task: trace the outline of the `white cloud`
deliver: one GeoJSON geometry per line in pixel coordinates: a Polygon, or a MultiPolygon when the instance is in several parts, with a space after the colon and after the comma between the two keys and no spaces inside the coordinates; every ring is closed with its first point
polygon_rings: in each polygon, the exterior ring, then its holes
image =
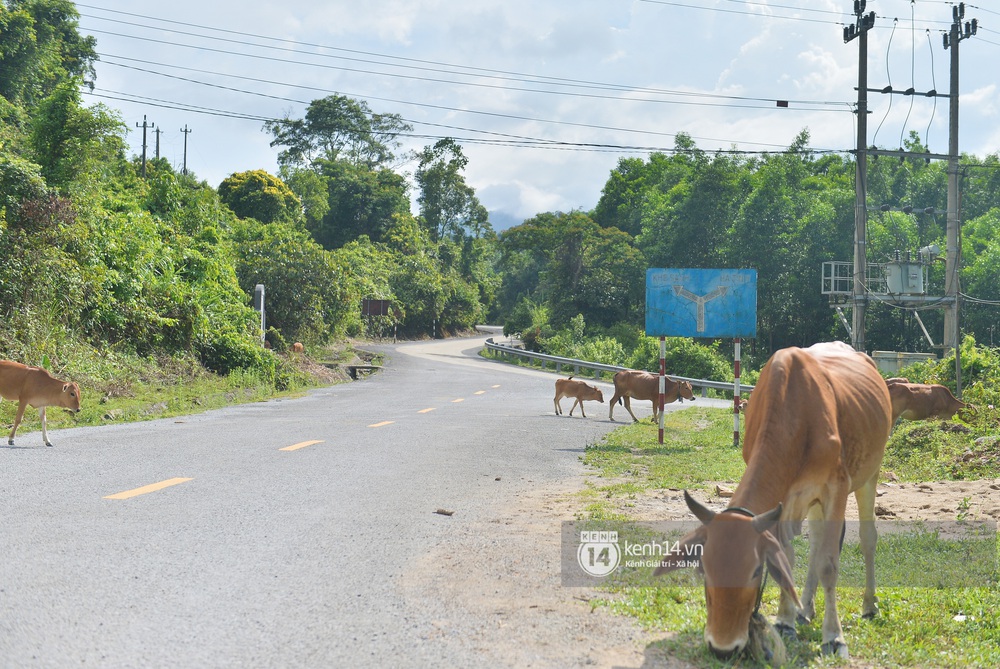
{"type": "MultiPolygon", "coordinates": [[[[198,16],[197,24],[336,47],[343,52],[303,47],[304,53],[277,52],[249,45],[265,41],[217,32],[235,43],[175,36],[161,44],[142,39],[152,34],[137,27],[97,20],[95,15],[125,20],[129,17],[83,8],[82,27],[98,28],[98,93],[124,92],[169,102],[102,100],[120,109],[130,129],[145,114],[163,130],[162,149],[171,162],[181,164],[182,126],[190,126],[188,166],[214,186],[232,172],[260,168],[276,171],[277,149],[271,148],[259,122],[172,108],[170,102],[258,116],[302,115],[308,102],[335,92],[365,99],[374,111],[396,113],[414,122],[416,135],[406,148],[420,148],[441,135],[495,141],[517,137],[592,144],[671,148],[674,132],[690,133],[702,148],[782,149],[806,126],[816,147],[849,149],[854,144],[854,116],[846,106],[857,97],[857,43],[844,44],[838,21],[850,20],[850,7],[843,0],[785,0],[772,6],[746,5],[748,12],[812,19],[801,21],[718,11],[744,9],[740,3],[717,2],[702,9],[633,1],[582,0],[572,3],[546,3],[535,0],[327,0],[286,0],[281,3],[197,2],[178,0],[146,10],[124,0],[101,0],[104,7],[185,23],[198,16]],[[846,103],[837,112],[774,108],[773,99],[803,99],[846,103]],[[483,69],[481,77],[462,77],[440,62],[483,69]],[[702,96],[708,93],[761,98],[762,103],[702,96]],[[650,93],[649,88],[693,93],[686,97],[650,93]],[[171,43],[198,43],[216,51],[182,48],[171,43]],[[234,52],[252,52],[272,59],[252,59],[234,52]],[[615,87],[585,87],[584,82],[604,82],[615,87]]],[[[466,142],[467,178],[488,208],[527,217],[546,209],[593,208],[610,171],[624,151],[548,150],[466,142]]],[[[870,34],[870,86],[947,90],[948,62],[936,32],[929,46],[922,27],[950,21],[950,9],[939,3],[910,4],[909,0],[879,0],[877,26],[870,34]],[[922,22],[913,32],[900,21],[893,36],[890,16],[909,17],[911,8],[922,22]]],[[[980,38],[962,44],[962,151],[980,152],[997,147],[996,47],[980,38]]],[[[889,111],[877,141],[895,146],[901,131],[916,129],[923,136],[932,113],[931,145],[946,144],[947,104],[942,98],[933,112],[930,99],[907,99],[871,94],[871,133],[889,111]]],[[[134,131],[130,139],[136,153],[140,139],[134,131]]]]}

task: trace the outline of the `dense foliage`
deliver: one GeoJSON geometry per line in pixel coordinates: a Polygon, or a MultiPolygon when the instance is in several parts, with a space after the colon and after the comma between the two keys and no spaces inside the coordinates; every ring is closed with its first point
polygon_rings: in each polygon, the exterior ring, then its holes
{"type": "Polygon", "coordinates": [[[495,238],[484,209],[461,174],[467,160],[453,141],[429,147],[420,160],[421,213],[411,214],[408,180],[394,170],[397,133],[408,129],[396,116],[373,113],[364,103],[337,95],[312,102],[304,119],[285,119],[265,124],[280,148],[281,177],[260,170],[236,171],[215,189],[191,176],[179,175],[165,160],[149,160],[146,178],[139,178],[136,158],[126,156],[128,127],[117,112],[102,105],[84,106],[80,90],[94,80],[95,42],[78,34],[76,7],[66,0],[0,0],[0,259],[0,356],[72,371],[82,377],[114,354],[121,365],[145,356],[186,356],[221,374],[243,369],[268,380],[280,374],[280,361],[260,344],[259,317],[250,306],[255,285],[265,284],[268,334],[278,350],[295,339],[317,344],[348,335],[381,334],[427,335],[466,329],[483,319],[498,290],[495,238]],[[365,297],[390,300],[395,307],[389,316],[362,318],[361,307],[365,297]]]}
{"type": "MultiPolygon", "coordinates": [[[[678,136],[673,154],[621,159],[606,183],[597,206],[591,213],[541,214],[501,234],[504,283],[498,300],[510,332],[521,332],[528,346],[551,353],[546,337],[569,327],[571,318],[582,313],[595,338],[617,324],[643,325],[644,272],[647,267],[752,268],[758,271],[758,337],[744,346],[746,367],[759,367],[775,349],[849,337],[826,296],[821,293],[822,264],[826,261],[851,261],[854,229],[854,163],[841,155],[819,155],[810,150],[805,130],[785,152],[757,157],[703,152],[684,134],[678,136]]],[[[869,262],[884,262],[933,244],[945,249],[946,165],[938,161],[881,159],[869,164],[869,201],[889,206],[869,214],[869,262]]],[[[962,183],[963,245],[962,291],[965,296],[961,328],[982,343],[994,344],[1000,281],[1000,158],[993,154],[984,160],[963,155],[962,183]]],[[[932,334],[942,332],[943,311],[929,308],[919,314],[874,301],[868,309],[867,340],[872,350],[929,351],[920,320],[932,334]]],[[[944,264],[942,259],[929,268],[927,294],[943,294],[944,264]]],[[[913,133],[905,145],[912,152],[926,151],[913,133]]]]}

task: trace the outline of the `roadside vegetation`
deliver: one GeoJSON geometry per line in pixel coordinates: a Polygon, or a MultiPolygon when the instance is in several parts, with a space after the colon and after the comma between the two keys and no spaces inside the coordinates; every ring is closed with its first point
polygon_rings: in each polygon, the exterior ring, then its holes
{"type": "MultiPolygon", "coordinates": [[[[236,404],[297,396],[312,388],[350,381],[347,365],[378,363],[378,357],[369,352],[343,344],[323,348],[304,355],[286,353],[275,355],[276,366],[274,376],[263,376],[251,370],[236,370],[227,375],[212,374],[194,357],[144,358],[129,356],[119,360],[109,359],[110,355],[92,355],[88,358],[68,357],[69,364],[81,372],[75,375],[81,385],[82,407],[77,415],[53,406],[47,412],[48,427],[53,429],[126,423],[195,414],[236,404]]],[[[30,407],[25,413],[18,434],[18,445],[36,446],[34,435],[29,437],[27,433],[40,431],[39,413],[30,407]]],[[[17,408],[16,402],[0,402],[0,425],[12,425],[17,408]]]]}
{"type": "MultiPolygon", "coordinates": [[[[716,484],[734,488],[745,469],[740,448],[732,446],[732,411],[695,406],[665,415],[665,444],[659,445],[657,427],[647,421],[621,428],[588,448],[583,460],[595,473],[581,499],[583,518],[620,522],[657,520],[648,516],[659,494],[686,489],[715,491],[716,484]]],[[[996,547],[981,587],[879,587],[880,614],[874,621],[861,621],[862,588],[840,585],[837,599],[853,659],[847,666],[914,667],[994,667],[1000,665],[1000,621],[994,612],[1000,608],[1000,575],[997,571],[1000,548],[995,534],[990,536],[996,547]]],[[[1000,414],[995,379],[1000,367],[1000,357],[993,349],[978,348],[968,338],[961,349],[967,401],[975,398],[979,412],[968,420],[900,422],[890,438],[882,473],[883,480],[912,482],[984,479],[1000,479],[1000,414]]],[[[700,587],[671,586],[614,588],[595,604],[632,617],[651,629],[670,633],[661,645],[669,652],[700,667],[727,667],[708,653],[702,637],[705,621],[704,593],[700,587]]],[[[912,558],[918,555],[927,572],[946,572],[955,547],[939,540],[929,529],[929,535],[880,539],[877,563],[881,582],[914,583],[912,558]]],[[[800,641],[787,645],[792,667],[843,666],[818,654],[819,622],[800,629],[800,641]]],[[[904,369],[904,374],[916,382],[954,382],[953,357],[904,369]]],[[[764,610],[774,614],[779,590],[772,585],[765,591],[764,610]]],[[[847,548],[844,553],[844,569],[860,561],[860,554],[847,548]]],[[[797,561],[797,584],[804,581],[805,558],[797,561]]],[[[960,506],[954,521],[972,520],[960,506]]],[[[797,553],[806,556],[808,547],[799,543],[797,553]]]]}

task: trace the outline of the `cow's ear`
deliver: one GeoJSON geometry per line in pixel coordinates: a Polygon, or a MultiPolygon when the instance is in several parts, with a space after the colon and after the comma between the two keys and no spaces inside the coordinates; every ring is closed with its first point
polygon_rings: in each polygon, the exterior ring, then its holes
{"type": "Polygon", "coordinates": [[[68,392],[70,385],[67,383],[63,385],[62,392],[68,392]]]}
{"type": "Polygon", "coordinates": [[[704,549],[705,538],[707,531],[705,526],[701,526],[684,537],[678,544],[679,549],[676,553],[664,558],[654,572],[654,577],[696,564],[701,571],[701,559],[704,549]]]}
{"type": "Polygon", "coordinates": [[[791,566],[780,543],[770,531],[761,532],[759,541],[763,543],[763,548],[768,572],[778,584],[782,591],[787,593],[798,608],[802,608],[796,593],[791,566]]]}

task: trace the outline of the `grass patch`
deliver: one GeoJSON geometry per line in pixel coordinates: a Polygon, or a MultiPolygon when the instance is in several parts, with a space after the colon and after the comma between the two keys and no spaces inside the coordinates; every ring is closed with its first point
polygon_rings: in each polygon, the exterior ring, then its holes
{"type": "MultiPolygon", "coordinates": [[[[809,625],[799,627],[799,641],[788,644],[789,667],[996,667],[1000,665],[1000,593],[996,567],[1000,551],[996,535],[989,536],[981,587],[944,587],[940,584],[925,587],[878,587],[880,615],[871,621],[861,619],[863,589],[849,584],[838,587],[838,609],[853,659],[847,664],[820,655],[823,596],[817,593],[817,618],[809,625]]],[[[597,474],[582,497],[589,520],[622,520],[630,498],[663,488],[703,489],[719,481],[738,481],[744,469],[741,450],[732,446],[732,414],[726,409],[692,408],[665,416],[665,445],[657,444],[657,427],[647,422],[623,427],[588,449],[583,459],[597,474]]],[[[995,440],[976,440],[976,433],[954,422],[901,423],[891,438],[883,470],[890,469],[902,480],[950,480],[1000,476],[992,449],[997,448],[995,440]]],[[[649,629],[669,632],[656,644],[672,655],[701,668],[734,667],[711,656],[704,642],[705,602],[702,588],[668,584],[660,587],[607,588],[607,596],[593,604],[634,618],[649,629]]],[[[948,572],[947,564],[955,559],[956,546],[929,533],[880,537],[876,572],[885,583],[912,584],[915,576],[948,572]]],[[[842,556],[844,572],[861,572],[864,563],[858,549],[848,543],[842,556]]],[[[801,538],[797,542],[796,582],[800,587],[805,578],[807,547],[801,538]]],[[[771,617],[777,609],[779,591],[772,583],[765,592],[763,611],[771,617]]]]}
{"type": "Polygon", "coordinates": [[[602,479],[627,478],[628,488],[620,480],[600,488],[613,496],[621,490],[641,492],[653,489],[695,489],[707,487],[707,482],[739,480],[745,468],[740,448],[732,445],[732,412],[724,409],[692,408],[682,411],[667,413],[664,418],[664,444],[658,444],[658,426],[648,421],[642,421],[616,430],[599,443],[588,447],[584,456],[584,462],[595,469],[602,479]]]}
{"type": "Polygon", "coordinates": [[[883,473],[892,472],[902,481],[975,480],[1000,477],[1000,436],[994,431],[992,436],[980,434],[979,430],[957,421],[901,421],[896,427],[887,445],[885,458],[883,462],[883,473]]]}

